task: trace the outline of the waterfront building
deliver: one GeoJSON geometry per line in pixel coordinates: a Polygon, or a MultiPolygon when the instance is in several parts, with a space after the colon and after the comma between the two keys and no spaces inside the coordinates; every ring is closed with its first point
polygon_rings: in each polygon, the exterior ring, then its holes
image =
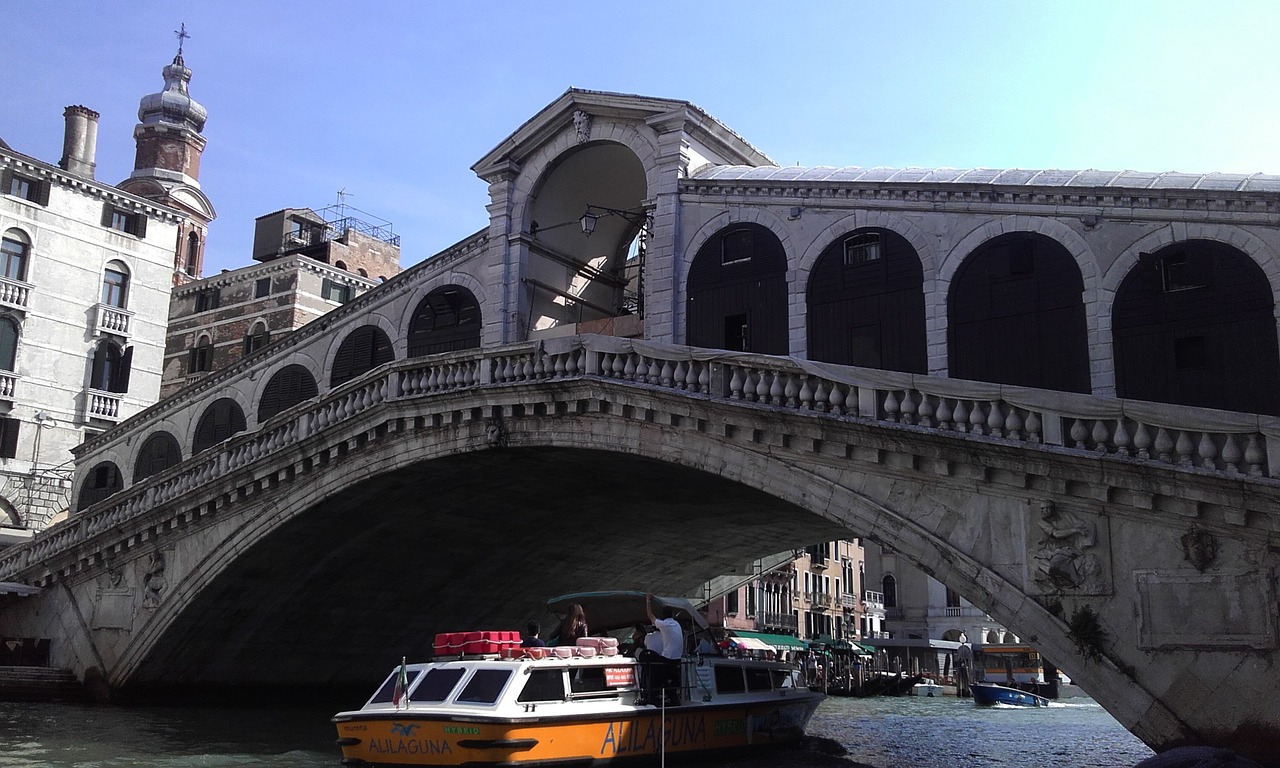
{"type": "Polygon", "coordinates": [[[860,595],[864,565],[863,548],[860,540],[839,540],[809,546],[757,561],[755,576],[734,584],[706,601],[709,624],[732,630],[790,636],[809,641],[857,641],[868,622],[865,595],[860,595]]]}
{"type": "MultiPolygon", "coordinates": [[[[175,241],[192,225],[188,214],[161,200],[95,179],[98,113],[78,104],[65,109],[63,158],[55,165],[0,144],[0,269],[0,418],[0,545],[22,540],[61,517],[69,508],[73,447],[153,404],[158,399],[167,313],[175,265],[175,241]]],[[[104,476],[90,481],[114,487],[119,481],[104,476]]]]}
{"type": "MultiPolygon", "coordinates": [[[[320,210],[286,209],[259,217],[256,221],[252,258],[261,263],[190,281],[174,289],[170,306],[161,397],[166,397],[218,370],[231,365],[401,272],[399,239],[388,222],[340,203],[320,210]]],[[[371,340],[362,353],[374,359],[391,352],[371,340]]]]}

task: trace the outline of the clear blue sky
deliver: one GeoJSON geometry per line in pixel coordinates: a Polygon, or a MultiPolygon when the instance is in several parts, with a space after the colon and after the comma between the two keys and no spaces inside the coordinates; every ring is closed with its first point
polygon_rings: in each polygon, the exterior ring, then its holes
{"type": "Polygon", "coordinates": [[[802,2],[578,2],[353,2],[4,0],[0,7],[9,52],[0,60],[0,135],[15,149],[55,164],[61,155],[62,108],[79,103],[101,112],[97,178],[116,184],[132,171],[137,101],[162,87],[161,70],[177,51],[173,30],[186,23],[185,63],[194,71],[190,93],[209,110],[201,183],[220,214],[211,229],[205,275],[248,264],[254,218],[285,207],[324,207],[344,188],[350,204],[390,221],[402,238],[402,263],[409,267],[486,225],[487,188],[468,168],[528,118],[571,86],[688,100],[720,119],[780,164],[1255,172],[1280,173],[1280,2],[996,1],[802,2]]]}

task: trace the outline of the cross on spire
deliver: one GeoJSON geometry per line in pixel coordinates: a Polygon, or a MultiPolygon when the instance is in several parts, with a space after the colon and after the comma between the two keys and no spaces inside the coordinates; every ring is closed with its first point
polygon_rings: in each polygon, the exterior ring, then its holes
{"type": "Polygon", "coordinates": [[[181,23],[180,30],[174,31],[175,36],[179,39],[178,56],[181,56],[183,51],[183,47],[185,39],[189,39],[191,36],[185,31],[185,23],[181,23]]]}

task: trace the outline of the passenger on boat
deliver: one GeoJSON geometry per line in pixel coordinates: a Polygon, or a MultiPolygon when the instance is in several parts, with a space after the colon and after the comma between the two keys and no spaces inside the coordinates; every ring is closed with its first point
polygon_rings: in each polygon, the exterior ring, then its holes
{"type": "Polygon", "coordinates": [[[684,630],[674,616],[674,609],[665,607],[662,618],[656,618],[652,608],[652,595],[647,593],[645,605],[647,617],[656,630],[645,636],[645,649],[636,658],[644,664],[644,699],[646,703],[663,703],[670,705],[679,704],[679,689],[680,663],[684,649],[684,630]]]}
{"type": "Polygon", "coordinates": [[[557,645],[568,646],[575,646],[578,639],[589,636],[589,632],[584,609],[577,602],[569,605],[568,611],[561,624],[557,640],[557,645]]]}
{"type": "Polygon", "coordinates": [[[546,645],[546,642],[540,638],[540,624],[536,621],[530,621],[527,625],[526,630],[526,634],[521,643],[521,647],[542,647],[546,645]]]}

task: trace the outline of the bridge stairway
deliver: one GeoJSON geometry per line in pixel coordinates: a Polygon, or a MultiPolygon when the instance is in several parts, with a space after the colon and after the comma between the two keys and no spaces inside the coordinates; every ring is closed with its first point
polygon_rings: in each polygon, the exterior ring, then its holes
{"type": "Polygon", "coordinates": [[[56,702],[75,702],[88,700],[88,696],[83,686],[70,671],[45,667],[21,666],[0,666],[0,701],[17,702],[45,701],[56,702]]]}

